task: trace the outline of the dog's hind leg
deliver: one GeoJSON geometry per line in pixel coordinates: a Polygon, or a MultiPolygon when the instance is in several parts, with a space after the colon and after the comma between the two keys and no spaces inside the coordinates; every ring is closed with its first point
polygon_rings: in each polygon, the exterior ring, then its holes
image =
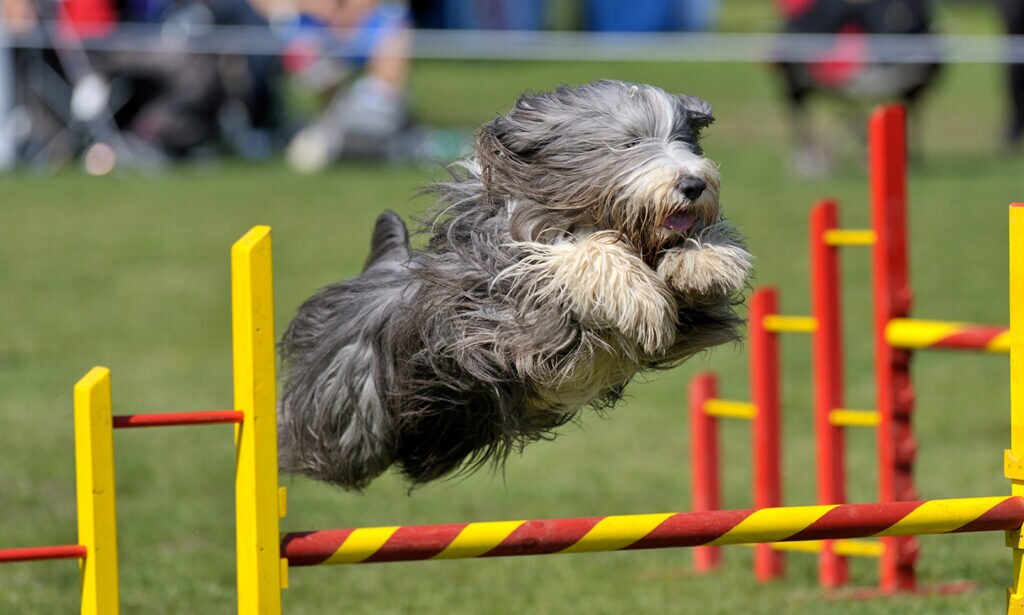
{"type": "Polygon", "coordinates": [[[365,270],[360,277],[323,288],[300,306],[279,344],[285,377],[278,415],[280,467],[285,471],[305,475],[350,489],[361,489],[393,463],[395,454],[394,411],[388,404],[394,369],[394,326],[411,285],[404,264],[409,258],[408,238],[403,222],[389,210],[378,217],[365,270]]]}
{"type": "Polygon", "coordinates": [[[517,284],[527,285],[530,293],[538,300],[563,302],[581,322],[593,326],[614,328],[650,354],[658,354],[674,343],[677,316],[676,305],[669,288],[630,248],[622,243],[615,232],[597,232],[577,242],[548,243],[524,242],[516,245],[528,253],[520,262],[504,271],[500,277],[514,277],[517,284]]]}

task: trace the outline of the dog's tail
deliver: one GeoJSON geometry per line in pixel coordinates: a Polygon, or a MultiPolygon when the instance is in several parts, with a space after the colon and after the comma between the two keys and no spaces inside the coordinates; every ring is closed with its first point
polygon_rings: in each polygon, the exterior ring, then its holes
{"type": "Polygon", "coordinates": [[[363,269],[365,271],[379,264],[387,264],[391,265],[407,261],[410,256],[408,233],[404,223],[397,214],[390,210],[385,210],[377,218],[371,241],[371,250],[363,269]]]}
{"type": "Polygon", "coordinates": [[[322,288],[300,306],[279,344],[284,378],[278,413],[280,470],[307,476],[359,491],[395,461],[394,414],[387,401],[393,380],[392,321],[407,297],[409,278],[405,263],[411,258],[406,227],[397,215],[387,210],[378,217],[363,275],[322,288]]]}

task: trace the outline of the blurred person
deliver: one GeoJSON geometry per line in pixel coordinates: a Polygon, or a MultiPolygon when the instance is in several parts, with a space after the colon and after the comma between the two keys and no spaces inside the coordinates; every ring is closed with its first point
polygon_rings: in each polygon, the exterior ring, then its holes
{"type": "Polygon", "coordinates": [[[3,18],[15,37],[24,37],[45,43],[15,48],[12,55],[14,67],[14,106],[5,125],[13,134],[18,157],[54,165],[61,165],[74,155],[77,147],[89,133],[110,133],[110,119],[99,117],[95,110],[105,108],[106,101],[94,105],[97,96],[78,96],[78,105],[72,104],[74,88],[87,78],[91,72],[89,59],[76,44],[84,39],[107,36],[113,29],[117,17],[109,0],[66,0],[59,2],[40,0],[3,0],[3,18]]]}
{"type": "MultiPolygon", "coordinates": [[[[875,61],[863,35],[890,34],[927,34],[931,32],[932,6],[930,0],[777,0],[777,7],[784,19],[784,32],[794,34],[836,34],[832,49],[815,62],[781,62],[776,65],[784,88],[794,132],[793,170],[799,175],[814,176],[827,173],[832,165],[829,154],[813,134],[807,103],[813,92],[826,93],[837,97],[856,109],[864,105],[898,98],[906,107],[911,118],[923,95],[939,73],[940,65],[926,57],[921,63],[875,61]]],[[[859,128],[865,124],[858,116],[854,123],[859,128]]],[[[933,59],[936,54],[925,54],[933,59]]]]}
{"type": "Polygon", "coordinates": [[[287,149],[287,160],[297,171],[310,173],[319,171],[342,157],[386,158],[408,122],[405,91],[409,68],[410,29],[407,11],[400,5],[370,0],[298,0],[299,16],[284,58],[285,70],[327,101],[322,112],[293,138],[287,149]]]}
{"type": "MultiPolygon", "coordinates": [[[[1006,152],[1020,152],[1024,142],[1024,63],[1010,63],[1007,67],[1007,85],[1009,96],[1008,118],[1003,138],[1003,146],[1006,152]]],[[[1024,0],[998,0],[998,6],[1007,34],[1013,36],[1024,36],[1024,0]]]]}
{"type": "Polygon", "coordinates": [[[276,59],[262,55],[222,55],[190,52],[187,48],[189,38],[207,36],[219,26],[248,26],[256,29],[265,28],[265,36],[272,37],[267,21],[247,0],[122,0],[121,21],[158,24],[163,38],[182,40],[182,51],[126,52],[107,52],[96,55],[96,66],[104,76],[130,82],[131,96],[127,104],[117,110],[118,121],[130,128],[130,136],[141,142],[142,148],[172,160],[209,152],[223,139],[235,154],[251,158],[267,157],[272,151],[271,134],[279,119],[278,100],[273,81],[276,59]]]}
{"type": "MultiPolygon", "coordinates": [[[[22,3],[22,25],[53,41],[51,49],[22,49],[19,64],[20,102],[29,119],[21,150],[26,159],[60,164],[91,143],[103,140],[114,147],[120,161],[139,166],[153,166],[211,151],[224,131],[223,111],[235,96],[246,106],[245,123],[266,121],[274,96],[264,74],[269,70],[251,68],[268,59],[190,52],[190,38],[208,34],[214,27],[227,24],[266,25],[266,21],[249,6],[247,0],[121,0],[115,4],[112,0],[4,0],[5,9],[9,3],[22,3]],[[117,48],[116,33],[128,24],[150,24],[155,41],[153,51],[125,51],[117,48]],[[96,39],[111,41],[108,49],[86,51],[96,39]],[[161,46],[161,40],[173,40],[174,47],[161,46]],[[232,71],[240,62],[244,68],[232,71]]],[[[244,144],[249,152],[260,149],[250,140],[244,144]]]]}

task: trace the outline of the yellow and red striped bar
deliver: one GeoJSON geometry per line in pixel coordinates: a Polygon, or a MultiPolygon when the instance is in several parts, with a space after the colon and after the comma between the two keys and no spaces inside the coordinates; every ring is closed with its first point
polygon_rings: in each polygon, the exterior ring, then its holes
{"type": "Polygon", "coordinates": [[[914,349],[937,348],[975,350],[996,353],[1009,353],[1009,328],[1002,326],[982,325],[967,323],[914,319],[896,318],[889,321],[885,331],[886,342],[897,348],[914,349]]]}
{"type": "Polygon", "coordinates": [[[1019,529],[1024,519],[1024,496],[977,498],[716,511],[417,526],[361,528],[288,533],[281,543],[281,554],[292,567],[302,566],[527,555],[778,542],[1019,529]]]}

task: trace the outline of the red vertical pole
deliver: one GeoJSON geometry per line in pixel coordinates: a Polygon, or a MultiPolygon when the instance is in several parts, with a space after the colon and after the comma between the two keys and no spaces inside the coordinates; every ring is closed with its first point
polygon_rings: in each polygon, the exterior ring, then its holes
{"type": "MultiPolygon", "coordinates": [[[[892,347],[885,341],[885,328],[890,319],[909,315],[912,298],[908,280],[906,233],[906,159],[905,114],[903,107],[890,105],[878,108],[869,119],[869,160],[871,215],[876,238],[873,253],[874,303],[874,329],[876,360],[877,408],[882,418],[878,430],[879,478],[879,497],[882,502],[917,499],[911,474],[917,446],[912,435],[911,419],[914,403],[914,394],[909,375],[909,351],[892,347]]],[[[919,544],[914,537],[891,537],[882,539],[885,548],[881,563],[880,586],[883,591],[914,590],[916,583],[914,567],[919,544]]]]}
{"type": "MultiPolygon", "coordinates": [[[[721,510],[718,436],[717,429],[717,419],[705,413],[705,401],[717,397],[717,379],[714,373],[707,372],[698,373],[691,381],[689,391],[690,441],[691,493],[691,509],[696,512],[721,510]]],[[[699,546],[694,548],[695,569],[700,573],[716,568],[721,563],[721,548],[716,546],[699,546]]]]}
{"type": "MultiPolygon", "coordinates": [[[[781,505],[781,486],[779,424],[779,355],[777,334],[766,329],[764,325],[765,317],[777,313],[777,294],[775,288],[758,288],[750,297],[749,343],[751,400],[757,411],[752,425],[754,470],[754,488],[753,499],[755,508],[777,507],[781,505]]],[[[755,576],[760,581],[767,581],[780,576],[784,573],[784,561],[782,552],[772,549],[770,544],[758,544],[755,548],[755,576]]]]}
{"type": "MultiPolygon", "coordinates": [[[[843,429],[830,423],[829,416],[832,410],[843,407],[843,360],[839,259],[839,248],[826,244],[825,232],[838,227],[837,205],[833,200],[818,202],[811,211],[810,222],[811,302],[816,325],[813,341],[814,418],[818,470],[817,475],[817,498],[819,504],[840,504],[846,502],[844,458],[845,443],[843,429]]],[[[823,587],[836,587],[847,582],[849,577],[847,559],[836,555],[833,548],[834,541],[825,540],[819,558],[819,581],[823,587]]]]}

